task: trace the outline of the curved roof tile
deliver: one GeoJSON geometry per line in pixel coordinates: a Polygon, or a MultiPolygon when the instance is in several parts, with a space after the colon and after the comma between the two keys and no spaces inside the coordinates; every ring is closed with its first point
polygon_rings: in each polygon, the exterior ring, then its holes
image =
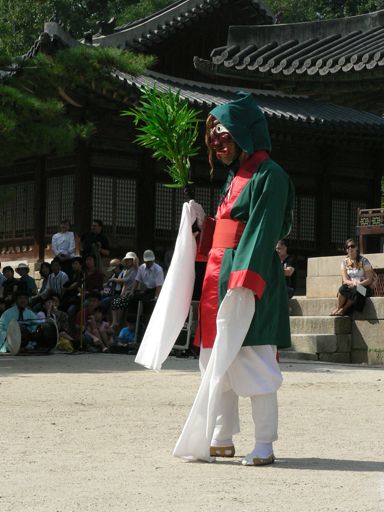
{"type": "MultiPolygon", "coordinates": [[[[375,133],[381,137],[384,135],[384,118],[374,114],[358,111],[350,108],[315,101],[304,96],[284,94],[280,92],[240,88],[252,92],[261,108],[271,121],[281,121],[308,128],[313,127],[321,130],[323,135],[333,137],[335,130],[345,135],[357,133],[371,136],[375,133]]],[[[153,87],[156,83],[157,90],[164,92],[168,90],[179,91],[181,96],[197,107],[209,110],[218,105],[234,99],[239,88],[232,87],[192,81],[173,77],[153,72],[146,75],[134,76],[118,72],[116,75],[127,87],[139,89],[145,86],[153,87]]]]}
{"type": "MultiPolygon", "coordinates": [[[[243,75],[251,79],[259,76],[265,79],[268,75],[284,79],[294,79],[296,74],[301,79],[317,77],[321,79],[330,75],[344,79],[345,73],[370,71],[375,68],[383,68],[384,76],[384,9],[377,12],[343,19],[281,25],[255,26],[233,26],[229,29],[227,45],[214,50],[211,55],[211,61],[215,66],[215,75],[243,75]]],[[[197,69],[205,67],[197,60],[197,69]]]]}
{"type": "Polygon", "coordinates": [[[179,0],[149,16],[121,26],[114,29],[112,34],[104,35],[96,35],[92,38],[94,43],[103,46],[115,46],[123,48],[132,48],[136,50],[144,50],[149,48],[160,41],[166,39],[177,31],[181,31],[185,26],[198,21],[200,18],[205,17],[217,9],[221,9],[226,5],[232,9],[246,11],[250,22],[260,22],[271,23],[273,20],[273,16],[270,10],[262,2],[255,0],[179,0]]]}

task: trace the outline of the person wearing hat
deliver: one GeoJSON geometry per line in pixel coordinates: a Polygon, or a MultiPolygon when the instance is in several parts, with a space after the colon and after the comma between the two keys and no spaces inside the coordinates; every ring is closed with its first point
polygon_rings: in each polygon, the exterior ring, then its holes
{"type": "Polygon", "coordinates": [[[131,296],[135,302],[142,300],[146,301],[157,300],[164,282],[164,275],[162,267],[155,262],[155,255],[153,251],[148,249],[143,252],[143,259],[144,263],[139,267],[131,292],[131,296]]]}
{"type": "MultiPolygon", "coordinates": [[[[277,347],[290,347],[290,333],[286,285],[279,258],[275,250],[277,242],[288,234],[291,226],[294,201],[294,190],[290,178],[278,164],[270,158],[271,142],[265,117],[251,93],[239,93],[239,99],[216,107],[209,114],[206,125],[206,138],[212,175],[217,164],[225,166],[228,174],[217,209],[212,247],[209,253],[199,308],[199,319],[195,341],[200,347],[200,364],[203,380],[192,410],[174,451],[174,455],[180,458],[209,460],[209,457],[233,457],[235,453],[233,437],[239,431],[238,396],[250,397],[256,442],[241,463],[246,466],[268,465],[274,462],[273,442],[277,439],[277,391],[283,380],[276,357],[277,347]]],[[[191,209],[196,208],[195,216],[201,228],[201,206],[191,201],[191,209]]]]}
{"type": "Polygon", "coordinates": [[[122,286],[118,280],[122,275],[123,269],[121,262],[118,258],[113,258],[109,263],[109,265],[106,270],[107,274],[107,279],[103,286],[102,298],[101,303],[101,307],[104,312],[108,312],[112,300],[120,295],[122,286]]]}
{"type": "MultiPolygon", "coordinates": [[[[30,320],[36,321],[38,318],[36,314],[29,308],[29,293],[24,290],[19,290],[16,294],[15,304],[3,313],[0,318],[0,352],[6,352],[6,340],[8,328],[10,321],[14,319],[20,322],[24,322],[30,320]]],[[[38,323],[31,323],[29,326],[24,325],[21,327],[22,335],[22,340],[21,347],[25,347],[28,343],[28,333],[31,333],[35,331],[37,327],[38,323]]]]}
{"type": "Polygon", "coordinates": [[[120,296],[113,299],[111,303],[112,317],[112,323],[111,327],[114,329],[118,329],[122,322],[125,311],[129,304],[130,295],[137,273],[139,265],[139,261],[137,255],[131,251],[126,253],[122,260],[123,266],[123,270],[120,276],[114,279],[116,283],[120,284],[121,288],[120,296]]]}
{"type": "Polygon", "coordinates": [[[37,288],[35,280],[29,275],[30,268],[27,263],[22,262],[18,264],[15,270],[21,276],[18,280],[18,290],[23,291],[27,293],[29,297],[33,296],[37,294],[37,288]]]}

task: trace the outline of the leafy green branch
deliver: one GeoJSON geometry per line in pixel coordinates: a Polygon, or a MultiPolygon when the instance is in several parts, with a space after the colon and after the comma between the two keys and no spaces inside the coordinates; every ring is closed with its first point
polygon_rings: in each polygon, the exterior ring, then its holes
{"type": "Polygon", "coordinates": [[[174,183],[165,185],[171,187],[186,187],[190,183],[190,158],[198,154],[199,149],[196,145],[198,134],[199,113],[190,107],[188,101],[180,97],[180,92],[174,93],[170,91],[161,94],[156,88],[144,87],[138,107],[123,112],[121,116],[130,116],[139,133],[135,141],[140,145],[151,150],[154,158],[158,160],[165,160],[168,164],[166,170],[174,183]]]}

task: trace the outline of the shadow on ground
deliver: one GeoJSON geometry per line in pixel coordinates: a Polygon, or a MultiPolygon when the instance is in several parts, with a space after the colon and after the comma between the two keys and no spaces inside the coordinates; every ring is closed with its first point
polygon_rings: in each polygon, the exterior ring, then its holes
{"type": "MultiPolygon", "coordinates": [[[[73,354],[33,355],[13,356],[5,354],[0,356],[0,378],[12,375],[18,375],[40,373],[74,373],[78,374],[97,373],[113,373],[145,371],[149,371],[134,362],[135,355],[113,354],[105,354],[75,353],[73,354]]],[[[169,357],[163,366],[163,369],[174,371],[187,372],[198,372],[198,359],[169,357]]]]}
{"type": "MultiPolygon", "coordinates": [[[[286,469],[324,471],[339,471],[362,472],[384,472],[384,462],[376,461],[353,460],[339,459],[314,458],[277,458],[275,463],[272,467],[278,469],[286,469]]],[[[231,465],[240,465],[243,456],[228,460],[219,460],[216,464],[231,465]]]]}

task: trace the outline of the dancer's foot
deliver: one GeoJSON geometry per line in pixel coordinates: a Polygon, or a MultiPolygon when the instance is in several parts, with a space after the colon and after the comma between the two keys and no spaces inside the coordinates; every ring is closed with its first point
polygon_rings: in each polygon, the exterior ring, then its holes
{"type": "Polygon", "coordinates": [[[230,458],[234,457],[235,453],[235,448],[232,444],[228,446],[220,446],[222,447],[216,446],[211,446],[210,449],[210,456],[213,457],[225,457],[230,458]]]}
{"type": "Polygon", "coordinates": [[[254,450],[245,457],[242,461],[242,465],[249,466],[260,466],[272,464],[274,463],[275,459],[273,451],[272,443],[256,443],[254,450]]]}
{"type": "Polygon", "coordinates": [[[230,458],[235,456],[235,448],[233,444],[232,438],[222,440],[217,440],[213,439],[210,448],[210,455],[213,457],[226,457],[230,458]]]}

